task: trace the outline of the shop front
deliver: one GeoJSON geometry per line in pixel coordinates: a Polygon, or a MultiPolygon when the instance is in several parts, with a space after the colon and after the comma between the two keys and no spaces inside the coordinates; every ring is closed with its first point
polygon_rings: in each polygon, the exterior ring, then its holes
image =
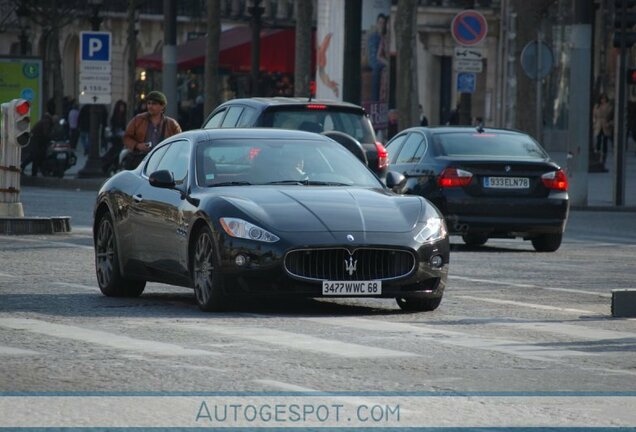
{"type": "MultiPolygon", "coordinates": [[[[262,29],[260,36],[260,78],[258,91],[252,91],[250,78],[251,64],[251,44],[252,32],[249,26],[236,26],[225,30],[221,33],[219,60],[221,79],[221,97],[223,101],[238,97],[249,97],[257,94],[261,96],[293,96],[293,79],[295,55],[295,32],[294,28],[274,29],[262,29]]],[[[204,36],[186,42],[177,47],[178,90],[179,116],[184,129],[199,127],[200,112],[204,93],[204,66],[207,40],[204,36]]],[[[136,66],[140,71],[135,89],[137,99],[141,101],[146,93],[153,88],[161,88],[162,52],[159,51],[137,59],[136,66]]]]}

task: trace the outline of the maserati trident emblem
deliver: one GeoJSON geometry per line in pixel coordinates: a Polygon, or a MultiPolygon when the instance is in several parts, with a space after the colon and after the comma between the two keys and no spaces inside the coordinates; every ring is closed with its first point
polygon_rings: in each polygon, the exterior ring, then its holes
{"type": "Polygon", "coordinates": [[[353,242],[355,240],[353,236],[354,235],[348,234],[346,237],[348,241],[353,242]]]}
{"type": "Polygon", "coordinates": [[[352,255],[349,258],[344,260],[345,264],[345,269],[349,274],[351,277],[356,270],[357,264],[357,260],[354,260],[352,255]]]}
{"type": "Polygon", "coordinates": [[[506,165],[504,168],[504,169],[506,172],[510,172],[511,170],[511,169],[510,165],[506,165]]]}

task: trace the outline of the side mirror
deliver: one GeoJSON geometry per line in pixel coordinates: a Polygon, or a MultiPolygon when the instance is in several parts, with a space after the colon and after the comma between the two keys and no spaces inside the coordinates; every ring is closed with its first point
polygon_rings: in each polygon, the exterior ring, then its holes
{"type": "Polygon", "coordinates": [[[172,172],[165,170],[160,170],[154,172],[150,174],[149,179],[150,185],[159,188],[174,189],[176,184],[172,172]]]}
{"type": "Polygon", "coordinates": [[[393,171],[389,171],[386,175],[385,183],[387,187],[397,193],[400,193],[400,191],[406,183],[406,177],[400,173],[393,171]]]}

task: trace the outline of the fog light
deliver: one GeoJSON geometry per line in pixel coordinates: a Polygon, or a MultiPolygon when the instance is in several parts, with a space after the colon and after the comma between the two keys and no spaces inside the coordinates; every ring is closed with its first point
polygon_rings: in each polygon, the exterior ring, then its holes
{"type": "Polygon", "coordinates": [[[441,255],[435,255],[430,258],[429,262],[432,268],[441,268],[443,264],[443,259],[441,255]]]}
{"type": "Polygon", "coordinates": [[[235,264],[240,267],[244,266],[247,262],[247,258],[243,255],[240,254],[235,257],[235,264]]]}

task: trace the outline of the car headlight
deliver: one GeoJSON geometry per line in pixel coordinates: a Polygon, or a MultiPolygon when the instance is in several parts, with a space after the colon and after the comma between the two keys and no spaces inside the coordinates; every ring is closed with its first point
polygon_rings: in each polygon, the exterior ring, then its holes
{"type": "Polygon", "coordinates": [[[241,238],[270,243],[278,242],[279,237],[253,224],[238,218],[226,218],[220,218],[220,223],[227,234],[233,237],[241,238]]]}
{"type": "Polygon", "coordinates": [[[439,240],[443,238],[447,235],[447,231],[444,220],[438,217],[430,217],[426,222],[426,224],[414,238],[417,242],[424,243],[431,243],[439,240]]]}

